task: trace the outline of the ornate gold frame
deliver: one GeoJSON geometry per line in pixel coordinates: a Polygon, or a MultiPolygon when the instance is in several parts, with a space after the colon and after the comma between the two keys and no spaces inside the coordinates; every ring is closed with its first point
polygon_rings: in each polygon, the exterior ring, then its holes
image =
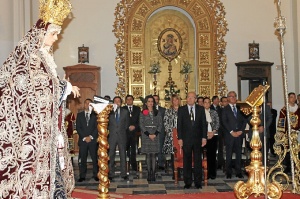
{"type": "Polygon", "coordinates": [[[145,61],[145,36],[145,29],[147,21],[152,14],[160,8],[168,6],[181,9],[190,15],[195,25],[195,42],[196,50],[195,57],[197,64],[195,68],[197,71],[197,88],[196,92],[200,95],[205,96],[210,96],[214,95],[223,96],[227,94],[227,87],[224,78],[227,64],[226,59],[225,50],[227,43],[223,40],[227,32],[227,22],[225,18],[225,9],[222,3],[218,0],[121,0],[116,7],[115,12],[114,33],[117,39],[116,48],[117,55],[115,61],[115,67],[119,81],[115,92],[117,96],[125,97],[128,93],[132,94],[135,98],[145,95],[145,76],[147,72],[145,61]]]}
{"type": "MultiPolygon", "coordinates": [[[[182,47],[182,39],[179,32],[176,29],[172,28],[168,28],[166,29],[165,29],[159,34],[158,39],[157,45],[159,53],[166,59],[170,62],[174,59],[180,54],[182,47]],[[175,43],[179,43],[177,44],[178,45],[174,44],[176,47],[176,52],[173,56],[173,54],[169,55],[165,53],[163,47],[162,49],[163,44],[162,46],[163,41],[166,42],[164,37],[166,34],[169,35],[171,34],[174,38],[174,34],[176,35],[178,41],[175,43]],[[175,33],[173,34],[171,33],[175,33]]],[[[176,40],[176,37],[175,38],[176,40]]]]}

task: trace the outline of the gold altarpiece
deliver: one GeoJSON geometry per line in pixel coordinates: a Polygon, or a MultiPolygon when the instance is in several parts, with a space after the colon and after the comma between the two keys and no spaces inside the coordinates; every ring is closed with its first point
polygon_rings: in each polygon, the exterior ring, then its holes
{"type": "MultiPolygon", "coordinates": [[[[145,37],[149,39],[145,39],[145,73],[144,71],[145,78],[144,85],[145,95],[150,94],[154,94],[153,89],[154,88],[153,81],[153,75],[148,73],[150,65],[154,62],[159,61],[161,66],[161,72],[157,76],[157,94],[163,99],[165,95],[164,87],[169,76],[168,69],[169,61],[161,56],[157,48],[158,36],[164,30],[171,27],[176,30],[181,35],[183,47],[179,56],[172,61],[171,60],[172,70],[172,78],[177,86],[177,89],[181,90],[180,94],[183,99],[185,99],[184,87],[183,76],[179,73],[182,67],[181,66],[184,59],[193,65],[194,65],[195,56],[194,55],[195,50],[194,47],[194,38],[195,38],[192,24],[189,19],[185,15],[178,11],[172,10],[166,10],[157,13],[150,17],[146,25],[145,37]]],[[[194,73],[191,73],[189,80],[189,90],[195,90],[195,80],[194,73]]],[[[139,68],[132,67],[131,71],[139,68]]],[[[132,92],[134,90],[129,88],[129,92],[132,92]]]]}
{"type": "Polygon", "coordinates": [[[178,57],[171,61],[172,69],[171,75],[173,80],[177,86],[176,90],[180,89],[180,97],[185,98],[184,92],[185,84],[183,76],[179,72],[182,68],[183,61],[188,61],[193,67],[192,71],[189,75],[188,87],[189,91],[196,91],[197,94],[204,96],[211,96],[215,95],[222,96],[226,95],[227,87],[224,78],[227,63],[225,53],[226,43],[223,39],[227,32],[227,23],[225,17],[225,10],[223,4],[218,0],[121,0],[116,7],[115,12],[116,17],[113,31],[117,39],[116,48],[117,54],[115,62],[115,66],[119,80],[115,94],[123,97],[127,94],[132,94],[138,100],[140,96],[143,96],[154,93],[153,76],[148,73],[152,61],[159,61],[161,67],[161,71],[157,76],[157,82],[156,89],[161,98],[164,99],[164,86],[169,76],[168,69],[169,62],[160,55],[157,48],[157,44],[160,33],[168,28],[176,30],[182,39],[182,49],[178,57]]]}

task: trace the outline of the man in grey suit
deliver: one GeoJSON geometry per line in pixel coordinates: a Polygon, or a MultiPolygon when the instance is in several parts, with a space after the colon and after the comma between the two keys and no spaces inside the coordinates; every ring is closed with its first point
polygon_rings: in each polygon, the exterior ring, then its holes
{"type": "Polygon", "coordinates": [[[120,162],[121,176],[124,180],[128,180],[128,178],[126,170],[126,150],[127,136],[126,131],[129,127],[129,113],[127,109],[121,108],[122,100],[119,96],[117,96],[113,98],[113,103],[117,105],[117,109],[111,112],[109,116],[109,122],[108,126],[109,134],[108,140],[109,144],[109,159],[110,157],[109,166],[109,178],[111,181],[114,176],[115,172],[115,167],[114,169],[115,164],[116,146],[118,145],[119,152],[120,158],[120,162]]]}
{"type": "MultiPolygon", "coordinates": [[[[163,124],[162,127],[159,138],[159,142],[160,146],[159,145],[158,162],[158,169],[162,170],[166,169],[164,168],[165,164],[165,159],[164,155],[162,151],[165,139],[165,128],[163,124]]],[[[160,99],[158,95],[153,95],[153,96],[155,100],[156,108],[161,116],[162,118],[162,122],[164,119],[164,117],[166,109],[160,106],[159,105],[159,101],[160,99]]]]}

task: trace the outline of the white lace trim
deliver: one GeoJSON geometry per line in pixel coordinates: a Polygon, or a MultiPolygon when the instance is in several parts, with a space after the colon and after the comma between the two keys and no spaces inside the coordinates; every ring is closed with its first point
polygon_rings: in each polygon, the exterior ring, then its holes
{"type": "Polygon", "coordinates": [[[57,72],[56,70],[57,66],[54,60],[54,59],[52,51],[52,47],[50,46],[45,46],[45,40],[46,36],[54,32],[57,32],[59,34],[61,30],[61,27],[59,26],[54,24],[50,24],[48,27],[45,38],[44,39],[42,45],[43,46],[39,49],[48,65],[54,77],[57,77],[57,72]]]}

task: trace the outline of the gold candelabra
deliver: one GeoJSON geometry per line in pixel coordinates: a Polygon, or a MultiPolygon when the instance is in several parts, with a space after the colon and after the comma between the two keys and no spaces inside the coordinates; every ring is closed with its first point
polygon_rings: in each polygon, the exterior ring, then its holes
{"type": "Polygon", "coordinates": [[[189,75],[187,72],[185,75],[184,73],[184,77],[185,89],[185,94],[187,98],[188,90],[189,79],[189,75]]]}
{"type": "Polygon", "coordinates": [[[154,87],[154,95],[158,94],[157,93],[157,74],[155,74],[157,73],[153,74],[153,79],[154,79],[153,83],[154,87]]]}
{"type": "Polygon", "coordinates": [[[177,86],[173,80],[172,79],[172,65],[170,60],[168,66],[168,71],[169,75],[168,80],[165,85],[164,88],[171,88],[172,86],[176,88],[177,86]]]}
{"type": "Polygon", "coordinates": [[[260,151],[262,144],[260,140],[259,135],[258,127],[261,122],[259,118],[259,114],[261,110],[259,106],[261,106],[263,102],[263,97],[265,93],[269,87],[269,85],[263,86],[261,85],[257,88],[255,88],[245,101],[252,107],[252,118],[250,122],[253,126],[252,131],[253,129],[253,135],[250,144],[252,151],[250,155],[251,161],[250,165],[246,167],[246,171],[248,172],[249,176],[247,182],[239,181],[235,184],[234,189],[235,196],[239,199],[247,199],[250,195],[254,194],[255,198],[259,196],[266,193],[269,199],[277,199],[281,198],[282,194],[281,186],[276,182],[269,183],[265,178],[265,169],[262,165],[262,154],[260,151]],[[268,182],[267,186],[264,185],[268,182]]]}
{"type": "Polygon", "coordinates": [[[110,182],[108,178],[108,174],[109,170],[108,163],[109,157],[107,152],[109,148],[109,145],[107,140],[108,134],[109,134],[107,129],[109,120],[108,117],[110,112],[113,108],[114,107],[110,104],[106,106],[104,110],[97,114],[97,120],[98,138],[97,142],[99,143],[98,154],[98,164],[99,168],[98,175],[97,175],[99,179],[98,191],[99,191],[97,199],[103,199],[110,198],[109,192],[109,188],[110,182]]]}

